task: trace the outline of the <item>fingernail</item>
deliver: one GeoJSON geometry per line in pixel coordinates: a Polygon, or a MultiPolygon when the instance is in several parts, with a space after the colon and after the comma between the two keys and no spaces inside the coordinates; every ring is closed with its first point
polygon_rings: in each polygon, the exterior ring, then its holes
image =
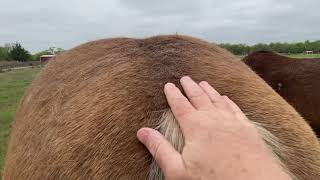
{"type": "Polygon", "coordinates": [[[192,79],[188,76],[184,76],[179,80],[181,81],[185,80],[189,80],[192,79]]]}
{"type": "Polygon", "coordinates": [[[207,85],[209,83],[206,81],[202,81],[198,84],[201,85],[207,85]]]}
{"type": "Polygon", "coordinates": [[[177,87],[172,83],[166,83],[165,86],[165,88],[171,89],[177,87]]]}
{"type": "Polygon", "coordinates": [[[142,143],[146,143],[149,135],[149,132],[146,128],[142,128],[138,130],[137,135],[137,136],[140,142],[141,141],[142,143]]]}

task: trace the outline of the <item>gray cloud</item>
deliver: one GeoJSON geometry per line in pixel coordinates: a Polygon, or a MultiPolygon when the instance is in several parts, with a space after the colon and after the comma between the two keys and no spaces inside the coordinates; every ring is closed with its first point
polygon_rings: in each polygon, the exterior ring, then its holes
{"type": "Polygon", "coordinates": [[[120,36],[137,37],[145,37],[160,34],[171,34],[175,33],[191,35],[215,42],[251,43],[278,41],[299,41],[320,39],[320,13],[316,13],[320,4],[320,0],[308,0],[304,1],[292,0],[277,1],[273,0],[250,0],[238,1],[226,0],[222,1],[208,0],[164,0],[160,1],[144,0],[60,0],[53,1],[39,0],[31,0],[25,1],[17,0],[1,1],[0,12],[0,45],[5,43],[19,41],[28,49],[34,52],[45,49],[51,46],[70,48],[87,41],[103,38],[120,36]]]}

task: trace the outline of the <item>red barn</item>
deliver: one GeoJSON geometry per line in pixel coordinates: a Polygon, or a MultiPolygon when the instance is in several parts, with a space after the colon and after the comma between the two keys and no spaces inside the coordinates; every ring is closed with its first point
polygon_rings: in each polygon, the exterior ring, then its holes
{"type": "Polygon", "coordinates": [[[40,62],[46,62],[55,56],[56,55],[44,55],[40,56],[40,62]]]}

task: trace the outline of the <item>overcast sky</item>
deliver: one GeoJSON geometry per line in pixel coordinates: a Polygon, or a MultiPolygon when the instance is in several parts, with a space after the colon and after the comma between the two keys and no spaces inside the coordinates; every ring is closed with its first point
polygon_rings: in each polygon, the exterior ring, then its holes
{"type": "Polygon", "coordinates": [[[122,36],[133,37],[146,37],[161,34],[183,34],[195,36],[213,42],[247,43],[251,44],[260,42],[320,40],[320,0],[243,0],[239,1],[231,0],[218,1],[214,0],[49,0],[0,0],[0,46],[7,43],[18,41],[31,52],[35,52],[46,49],[51,46],[66,48],[70,48],[85,42],[97,39],[122,36]]]}

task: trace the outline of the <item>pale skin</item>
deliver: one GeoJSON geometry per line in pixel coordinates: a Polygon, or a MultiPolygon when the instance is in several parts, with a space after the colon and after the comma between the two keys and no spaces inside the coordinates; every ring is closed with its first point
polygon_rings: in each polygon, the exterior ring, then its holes
{"type": "Polygon", "coordinates": [[[171,83],[167,83],[164,88],[165,94],[170,107],[182,130],[185,140],[185,144],[182,153],[177,152],[169,142],[156,130],[149,128],[141,128],[137,133],[137,137],[146,147],[152,155],[164,173],[166,180],[249,180],[289,180],[291,179],[283,170],[259,135],[257,130],[254,125],[250,122],[237,105],[226,96],[222,96],[211,86],[207,82],[203,81],[198,84],[189,77],[185,76],[179,80],[187,96],[186,98],[177,87],[171,83]]]}

